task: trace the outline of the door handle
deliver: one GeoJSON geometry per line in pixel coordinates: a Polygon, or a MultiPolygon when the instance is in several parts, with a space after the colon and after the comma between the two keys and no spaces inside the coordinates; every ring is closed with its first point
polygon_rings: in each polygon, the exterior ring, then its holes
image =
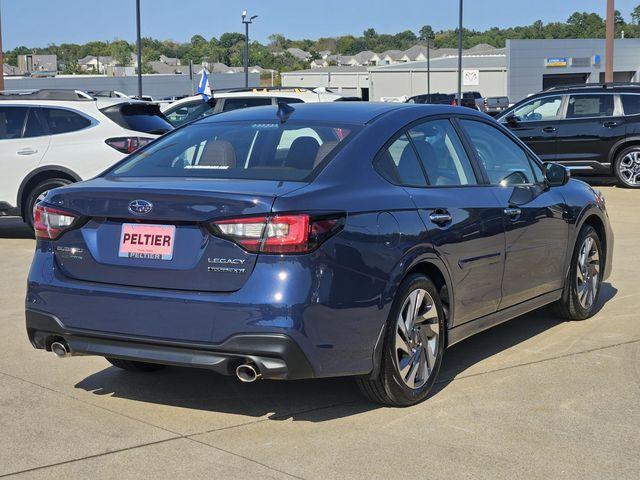
{"type": "Polygon", "coordinates": [[[556,131],[556,127],[551,126],[547,126],[547,127],[542,128],[542,131],[546,133],[552,133],[556,131]]]}
{"type": "Polygon", "coordinates": [[[446,211],[441,210],[437,210],[430,214],[429,219],[434,223],[438,225],[443,225],[452,221],[452,215],[446,211]]]}
{"type": "Polygon", "coordinates": [[[607,128],[612,128],[618,125],[618,122],[614,121],[607,121],[603,123],[603,126],[607,128]]]}
{"type": "Polygon", "coordinates": [[[38,150],[27,147],[17,151],[16,153],[19,155],[32,155],[38,152],[38,150]]]}
{"type": "Polygon", "coordinates": [[[508,216],[513,219],[515,219],[521,215],[521,209],[516,207],[509,207],[504,209],[504,213],[508,216]]]}

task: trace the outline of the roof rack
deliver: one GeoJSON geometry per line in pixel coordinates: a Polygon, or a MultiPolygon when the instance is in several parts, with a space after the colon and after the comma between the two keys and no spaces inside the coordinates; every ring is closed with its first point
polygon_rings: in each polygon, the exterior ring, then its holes
{"type": "Polygon", "coordinates": [[[544,90],[544,92],[565,90],[573,88],[583,88],[604,89],[617,87],[640,88],[640,83],[634,82],[604,82],[602,83],[590,83],[576,84],[560,85],[548,88],[544,90]]]}
{"type": "Polygon", "coordinates": [[[93,97],[86,93],[78,90],[62,89],[32,89],[30,90],[8,90],[0,91],[0,100],[51,100],[74,101],[94,101],[93,97]]]}
{"type": "Polygon", "coordinates": [[[312,92],[314,89],[307,87],[281,86],[269,86],[265,87],[257,87],[239,88],[225,89],[225,92],[233,93],[242,92],[268,92],[272,91],[291,92],[299,93],[308,92],[312,92]]]}

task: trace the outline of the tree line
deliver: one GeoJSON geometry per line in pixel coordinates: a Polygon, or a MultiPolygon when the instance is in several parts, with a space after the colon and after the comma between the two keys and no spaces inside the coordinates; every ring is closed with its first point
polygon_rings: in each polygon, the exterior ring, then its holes
{"type": "MultiPolygon", "coordinates": [[[[369,50],[379,53],[388,50],[404,50],[416,44],[425,44],[429,42],[436,48],[455,48],[459,39],[457,29],[434,31],[430,25],[424,25],[416,32],[408,30],[393,34],[379,33],[371,27],[358,36],[351,35],[297,40],[289,39],[281,34],[272,34],[266,44],[251,41],[249,64],[279,71],[289,71],[309,68],[308,63],[288,53],[286,49],[294,47],[310,52],[312,59],[320,58],[320,52],[327,51],[342,55],[353,55],[361,51],[369,50]]],[[[599,14],[586,12],[575,12],[564,22],[553,22],[545,23],[539,20],[529,25],[503,28],[493,27],[483,31],[464,28],[462,34],[463,48],[469,48],[482,43],[504,48],[507,39],[605,38],[606,21],[599,14]]],[[[219,62],[231,66],[241,66],[243,61],[244,34],[228,31],[218,38],[214,37],[208,40],[203,35],[195,35],[186,43],[148,38],[142,38],[143,59],[143,72],[150,73],[149,61],[158,60],[163,55],[180,59],[183,64],[209,62],[219,62]]],[[[108,41],[92,41],[84,44],[66,43],[39,48],[18,47],[5,52],[5,62],[16,67],[18,54],[57,54],[60,71],[69,74],[81,72],[77,61],[88,55],[113,57],[116,64],[125,66],[130,64],[135,45],[125,40],[108,41]]],[[[616,37],[640,38],[640,4],[632,11],[628,21],[616,10],[616,37]]]]}

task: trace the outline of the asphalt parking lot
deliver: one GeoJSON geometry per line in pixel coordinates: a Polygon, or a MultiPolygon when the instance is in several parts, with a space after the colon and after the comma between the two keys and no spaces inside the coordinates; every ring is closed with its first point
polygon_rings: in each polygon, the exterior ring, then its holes
{"type": "Polygon", "coordinates": [[[51,354],[33,350],[25,335],[23,305],[26,277],[34,246],[28,232],[18,221],[0,218],[0,285],[3,293],[0,305],[0,474],[22,478],[299,478],[311,479],[348,478],[519,478],[640,479],[640,275],[640,237],[639,192],[603,186],[616,238],[613,275],[603,287],[601,308],[593,318],[583,322],[560,322],[544,309],[499,326],[453,347],[446,355],[435,392],[425,403],[405,409],[384,408],[365,402],[350,379],[245,384],[204,371],[172,368],[153,374],[131,374],[109,366],[105,359],[90,357],[59,360],[51,354]]]}

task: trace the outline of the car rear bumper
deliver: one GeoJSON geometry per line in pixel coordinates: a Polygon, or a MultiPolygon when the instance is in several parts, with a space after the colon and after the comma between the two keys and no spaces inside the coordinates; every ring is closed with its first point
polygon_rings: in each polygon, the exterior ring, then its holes
{"type": "Polygon", "coordinates": [[[315,376],[312,368],[307,359],[298,346],[289,336],[281,334],[238,334],[217,345],[182,342],[143,338],[125,335],[117,335],[69,328],[53,315],[34,310],[26,309],[26,326],[29,339],[34,348],[50,351],[53,341],[63,341],[68,345],[70,356],[93,355],[160,364],[209,369],[221,374],[232,375],[238,365],[249,363],[255,365],[264,379],[294,379],[311,378],[315,376]]]}

